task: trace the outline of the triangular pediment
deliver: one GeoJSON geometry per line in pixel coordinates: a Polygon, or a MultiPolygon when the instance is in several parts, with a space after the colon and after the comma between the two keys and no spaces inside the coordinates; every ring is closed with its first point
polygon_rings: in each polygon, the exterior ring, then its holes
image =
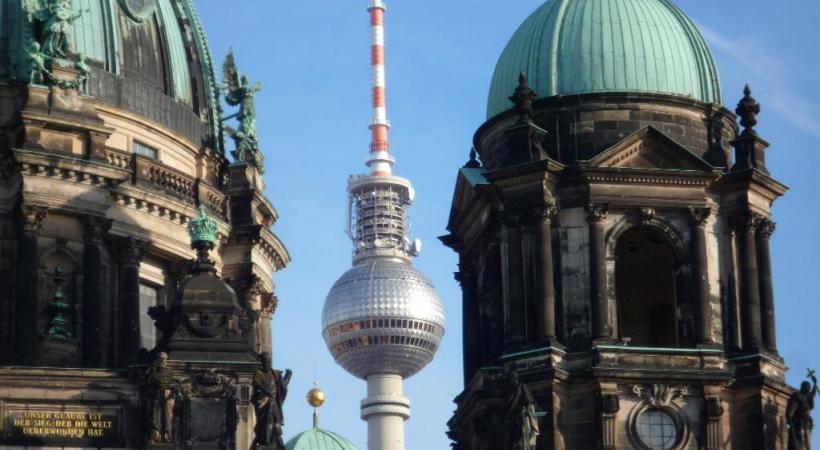
{"type": "Polygon", "coordinates": [[[703,159],[652,126],[648,126],[619,142],[589,161],[589,166],[594,167],[632,168],[641,169],[712,172],[715,168],[703,159]]]}

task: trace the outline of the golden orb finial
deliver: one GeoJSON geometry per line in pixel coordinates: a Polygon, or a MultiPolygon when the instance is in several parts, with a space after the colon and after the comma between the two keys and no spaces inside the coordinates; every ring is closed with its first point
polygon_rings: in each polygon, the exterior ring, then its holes
{"type": "Polygon", "coordinates": [[[317,387],[312,388],[307,394],[306,399],[309,405],[315,408],[321,407],[324,403],[326,399],[325,393],[317,387]]]}

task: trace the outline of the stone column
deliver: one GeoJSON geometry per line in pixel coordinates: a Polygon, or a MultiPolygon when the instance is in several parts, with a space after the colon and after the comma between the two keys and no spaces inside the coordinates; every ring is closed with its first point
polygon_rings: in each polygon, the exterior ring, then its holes
{"type": "Polygon", "coordinates": [[[464,381],[465,387],[480,366],[481,350],[481,334],[487,330],[481,330],[478,292],[476,284],[477,278],[471,264],[462,256],[459,266],[460,270],[455,276],[460,285],[462,290],[463,355],[464,359],[464,381]]]}
{"type": "Polygon", "coordinates": [[[40,312],[39,291],[39,275],[40,256],[37,235],[47,214],[47,209],[42,207],[21,205],[18,213],[19,227],[20,233],[18,246],[17,283],[17,296],[15,306],[15,333],[14,338],[15,346],[13,350],[16,363],[23,365],[32,365],[38,361],[40,336],[39,316],[40,312]]]}
{"type": "Polygon", "coordinates": [[[590,204],[588,208],[590,265],[590,297],[593,332],[593,343],[608,343],[612,341],[612,327],[609,310],[607,289],[605,234],[605,223],[608,212],[608,205],[590,204]]]}
{"type": "Polygon", "coordinates": [[[691,247],[694,281],[694,300],[696,311],[696,340],[698,345],[709,346],[715,344],[711,334],[713,318],[709,292],[709,279],[706,234],[705,224],[711,213],[711,208],[690,208],[691,230],[691,247]]]}
{"type": "Polygon", "coordinates": [[[535,307],[536,313],[536,339],[553,343],[556,339],[556,301],[554,279],[553,250],[552,243],[552,220],[557,210],[554,205],[546,205],[541,211],[536,225],[537,237],[537,298],[535,307]]]}
{"type": "Polygon", "coordinates": [[[262,301],[262,306],[259,312],[260,314],[259,325],[257,328],[259,345],[262,352],[267,352],[272,355],[272,318],[278,306],[278,298],[275,293],[266,293],[261,295],[262,301]]]}
{"type": "Polygon", "coordinates": [[[505,335],[508,343],[523,343],[526,338],[526,320],[523,265],[523,255],[521,221],[519,216],[510,214],[505,217],[506,252],[507,254],[505,271],[506,285],[506,306],[505,335]]]}
{"type": "Polygon", "coordinates": [[[758,231],[758,252],[760,287],[760,292],[762,312],[762,324],[763,342],[766,349],[773,353],[777,353],[776,329],[775,318],[773,284],[770,249],[770,239],[776,228],[776,224],[770,220],[766,219],[762,219],[758,231]]]}
{"type": "Polygon", "coordinates": [[[102,239],[105,233],[110,229],[111,221],[104,218],[87,216],[84,219],[84,237],[85,241],[83,261],[82,316],[82,361],[83,367],[99,368],[104,367],[105,353],[103,342],[108,333],[108,318],[106,290],[103,285],[102,261],[103,243],[102,239]]]}
{"type": "Polygon", "coordinates": [[[760,221],[760,216],[747,211],[737,215],[735,224],[737,229],[740,289],[740,302],[741,306],[743,347],[745,352],[756,352],[760,350],[763,344],[762,335],[760,289],[756,244],[757,240],[756,231],[760,221]]]}
{"type": "Polygon", "coordinates": [[[141,338],[140,327],[140,296],[139,292],[140,282],[140,263],[148,244],[130,237],[120,240],[117,250],[120,263],[119,290],[119,345],[118,354],[116,359],[120,367],[124,367],[135,362],[140,345],[141,338]]]}

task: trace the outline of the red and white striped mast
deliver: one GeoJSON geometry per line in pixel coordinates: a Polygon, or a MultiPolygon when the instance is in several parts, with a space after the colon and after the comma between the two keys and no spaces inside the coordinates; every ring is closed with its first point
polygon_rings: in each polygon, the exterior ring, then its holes
{"type": "Polygon", "coordinates": [[[373,108],[373,119],[370,125],[371,134],[370,157],[367,163],[372,176],[390,176],[392,172],[392,166],[395,161],[389,152],[389,143],[388,134],[390,126],[387,116],[386,105],[386,89],[384,25],[384,18],[386,7],[382,0],[374,0],[369,7],[372,40],[371,47],[371,61],[373,76],[372,98],[373,108]]]}

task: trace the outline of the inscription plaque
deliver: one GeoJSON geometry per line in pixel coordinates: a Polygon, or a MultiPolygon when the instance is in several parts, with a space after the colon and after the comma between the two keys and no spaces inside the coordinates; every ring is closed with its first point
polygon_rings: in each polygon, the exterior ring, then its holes
{"type": "Polygon", "coordinates": [[[71,405],[12,405],[6,404],[4,408],[4,424],[3,443],[13,445],[46,445],[100,447],[123,447],[121,427],[121,409],[117,407],[102,407],[71,405]]]}

